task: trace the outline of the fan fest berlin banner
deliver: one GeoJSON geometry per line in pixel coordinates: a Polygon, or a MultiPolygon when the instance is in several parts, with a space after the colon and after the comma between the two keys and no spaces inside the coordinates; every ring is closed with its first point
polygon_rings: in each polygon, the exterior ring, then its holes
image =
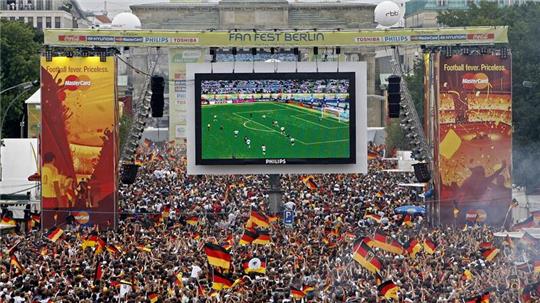
{"type": "Polygon", "coordinates": [[[44,228],[64,224],[68,217],[81,224],[99,224],[102,228],[114,227],[115,219],[117,180],[117,163],[118,151],[117,144],[115,82],[115,60],[109,56],[106,62],[100,62],[99,57],[54,57],[50,63],[41,57],[42,130],[41,141],[42,206],[42,220],[44,228]]]}
{"type": "Polygon", "coordinates": [[[441,220],[445,223],[481,222],[492,225],[502,225],[507,214],[511,200],[512,111],[511,76],[511,62],[510,55],[505,59],[495,55],[467,56],[455,55],[451,57],[440,56],[439,67],[438,124],[438,161],[440,181],[441,220]],[[459,210],[455,216],[454,207],[459,210]]]}

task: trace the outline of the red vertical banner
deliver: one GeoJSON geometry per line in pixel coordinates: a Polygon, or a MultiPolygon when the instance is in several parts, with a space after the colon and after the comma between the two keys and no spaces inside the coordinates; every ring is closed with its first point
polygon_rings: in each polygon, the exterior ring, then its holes
{"type": "Polygon", "coordinates": [[[105,63],[98,57],[54,57],[51,62],[42,57],[41,62],[42,125],[41,130],[42,220],[44,229],[55,225],[60,226],[71,220],[75,223],[90,225],[97,224],[105,228],[115,226],[117,180],[118,144],[116,90],[116,67],[114,58],[108,57],[105,63]]]}
{"type": "Polygon", "coordinates": [[[438,142],[437,159],[439,180],[441,220],[442,224],[476,222],[499,226],[505,221],[511,200],[512,111],[511,76],[511,57],[504,58],[494,55],[480,55],[474,56],[456,55],[449,57],[441,55],[439,69],[439,91],[437,103],[438,121],[438,142]]]}

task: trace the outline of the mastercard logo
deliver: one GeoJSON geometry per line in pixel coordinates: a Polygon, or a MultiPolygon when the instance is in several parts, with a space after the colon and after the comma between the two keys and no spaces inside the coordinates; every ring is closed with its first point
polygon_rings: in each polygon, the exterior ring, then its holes
{"type": "Polygon", "coordinates": [[[462,83],[464,89],[471,90],[477,89],[478,90],[486,89],[489,85],[489,80],[488,76],[484,73],[468,73],[463,76],[462,83]]]}
{"type": "Polygon", "coordinates": [[[64,82],[64,86],[67,90],[74,91],[78,89],[85,90],[89,89],[91,85],[91,82],[89,77],[85,75],[75,76],[77,75],[70,75],[65,78],[64,82]]]}
{"type": "Polygon", "coordinates": [[[466,214],[466,220],[472,222],[484,222],[487,218],[487,214],[484,210],[480,209],[475,209],[471,210],[468,210],[466,214]]]}
{"type": "Polygon", "coordinates": [[[73,213],[73,215],[76,221],[80,224],[85,224],[89,222],[89,215],[87,212],[81,211],[82,212],[77,212],[73,213]]]}

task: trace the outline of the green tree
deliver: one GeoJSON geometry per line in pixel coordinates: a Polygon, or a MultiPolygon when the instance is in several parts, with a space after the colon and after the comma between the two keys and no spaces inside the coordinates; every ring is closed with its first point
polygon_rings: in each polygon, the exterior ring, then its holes
{"type": "Polygon", "coordinates": [[[452,26],[509,25],[509,46],[512,51],[513,89],[513,179],[515,184],[527,186],[528,190],[540,188],[540,116],[537,111],[540,105],[540,81],[536,79],[540,72],[540,3],[529,3],[507,7],[498,7],[496,3],[483,1],[478,5],[472,5],[468,11],[449,11],[441,13],[438,17],[438,22],[445,25],[452,26]],[[523,85],[524,81],[536,82],[536,86],[528,87],[523,85]]]}
{"type": "MultiPolygon", "coordinates": [[[[0,35],[0,88],[2,90],[27,81],[39,80],[39,53],[42,42],[42,36],[30,26],[18,21],[13,21],[1,20],[0,35]]],[[[21,90],[14,89],[1,95],[2,115],[6,114],[6,120],[3,127],[3,137],[19,137],[19,123],[22,119],[24,108],[24,102],[27,97],[31,95],[34,91],[26,91],[21,94],[21,90]],[[12,101],[14,101],[8,112],[5,112],[12,101]]]]}
{"type": "Polygon", "coordinates": [[[422,58],[415,60],[413,72],[406,76],[405,77],[409,91],[413,100],[414,104],[420,120],[423,124],[424,118],[424,109],[423,105],[424,91],[424,63],[422,58]]]}
{"type": "Polygon", "coordinates": [[[405,133],[399,124],[399,119],[390,119],[390,122],[385,126],[386,137],[385,142],[387,151],[391,151],[395,148],[399,150],[410,150],[409,138],[408,140],[405,136],[405,133]]]}

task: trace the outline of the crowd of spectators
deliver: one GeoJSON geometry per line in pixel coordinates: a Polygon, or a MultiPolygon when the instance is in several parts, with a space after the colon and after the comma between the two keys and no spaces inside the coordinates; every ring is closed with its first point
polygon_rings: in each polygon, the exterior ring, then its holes
{"type": "Polygon", "coordinates": [[[204,80],[201,86],[202,94],[260,94],[291,93],[296,94],[315,93],[325,93],[329,94],[348,93],[349,84],[349,80],[343,79],[317,79],[319,80],[309,79],[304,80],[296,79],[288,80],[204,80]]]}
{"type": "MultiPolygon", "coordinates": [[[[411,224],[404,224],[405,217],[394,212],[395,207],[421,203],[422,190],[397,185],[402,182],[414,181],[412,174],[386,172],[395,164],[380,158],[370,160],[368,174],[332,175],[315,175],[312,179],[315,185],[307,186],[301,177],[294,175],[281,176],[284,209],[295,212],[293,225],[285,226],[281,219],[271,223],[269,230],[271,240],[269,245],[239,245],[252,210],[271,216],[267,206],[268,175],[218,176],[187,176],[186,159],[178,149],[152,146],[142,148],[139,158],[143,162],[136,183],[120,187],[120,219],[117,230],[80,226],[64,227],[64,235],[54,243],[43,236],[42,232],[34,231],[26,235],[14,234],[1,236],[0,302],[255,302],[429,302],[465,302],[466,298],[488,294],[491,302],[523,302],[527,299],[539,300],[532,288],[537,279],[533,262],[538,253],[536,243],[494,238],[491,227],[477,225],[466,227],[429,227],[421,215],[409,217],[411,224]],[[386,235],[404,246],[414,240],[423,243],[428,240],[435,245],[433,254],[426,252],[393,254],[374,246],[373,253],[383,263],[380,271],[376,276],[352,259],[355,245],[365,237],[373,237],[375,233],[386,235]],[[219,291],[212,290],[212,278],[217,269],[210,265],[203,247],[207,242],[228,246],[232,261],[228,275],[237,281],[233,287],[219,291]],[[256,257],[266,262],[266,274],[244,273],[242,262],[256,257]],[[104,251],[96,254],[97,247],[84,247],[85,240],[96,235],[106,243],[117,248],[119,252],[104,251]],[[398,287],[397,300],[379,296],[377,286],[388,279],[398,287]],[[312,288],[302,299],[293,299],[290,289],[302,289],[307,286],[312,288]],[[490,246],[499,250],[498,254],[489,262],[481,252],[490,246]],[[9,260],[14,255],[22,268],[18,269],[9,260]]],[[[371,145],[371,154],[377,153],[380,148],[371,145]]]]}

